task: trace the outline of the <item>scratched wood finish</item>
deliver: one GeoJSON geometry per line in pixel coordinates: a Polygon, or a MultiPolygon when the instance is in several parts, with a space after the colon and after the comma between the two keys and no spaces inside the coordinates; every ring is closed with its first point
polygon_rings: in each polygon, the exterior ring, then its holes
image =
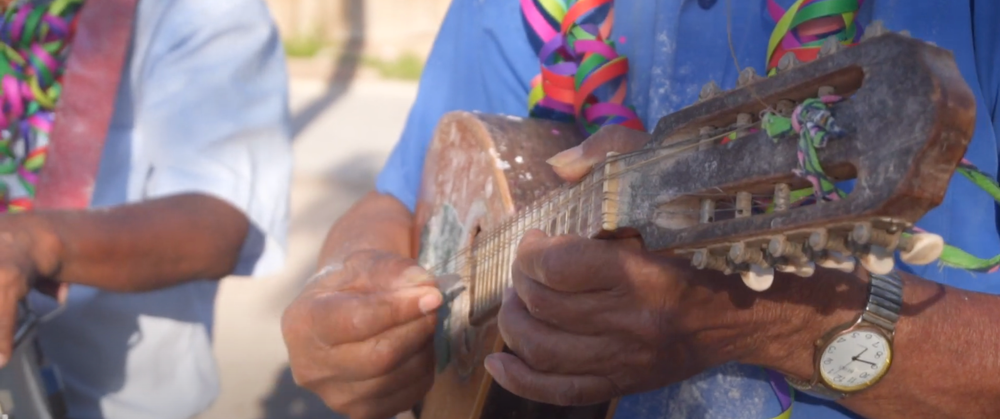
{"type": "MultiPolygon", "coordinates": [[[[446,205],[453,206],[466,234],[461,243],[462,247],[470,245],[476,230],[490,231],[499,223],[563,183],[544,161],[556,153],[579,144],[583,139],[573,126],[538,120],[525,120],[501,116],[456,112],[443,117],[428,150],[416,212],[415,255],[421,249],[419,239],[431,218],[446,205]]],[[[546,418],[603,419],[608,405],[578,408],[566,408],[531,402],[514,396],[494,383],[482,365],[485,355],[505,349],[494,318],[477,326],[467,325],[465,332],[469,343],[457,352],[447,368],[436,376],[434,386],[419,409],[421,419],[539,419],[546,418]]]]}
{"type": "MultiPolygon", "coordinates": [[[[854,192],[845,199],[773,213],[667,230],[656,223],[659,208],[675,198],[715,192],[734,194],[741,190],[768,194],[777,182],[805,188],[808,184],[791,173],[797,165],[795,140],[774,144],[764,131],[748,135],[725,147],[717,147],[687,155],[668,164],[653,164],[624,176],[620,195],[621,227],[636,229],[651,249],[671,249],[710,246],[798,230],[841,224],[849,229],[856,221],[885,219],[892,223],[912,224],[942,201],[950,180],[973,135],[976,111],[974,97],[961,75],[950,52],[924,42],[895,34],[887,34],[862,43],[858,46],[798,67],[779,77],[770,78],[682,110],[660,120],[653,135],[655,145],[689,136],[705,125],[725,126],[725,121],[735,121],[735,112],[758,113],[762,102],[773,103],[781,99],[800,100],[816,94],[816,86],[830,85],[842,94],[853,93],[849,99],[832,107],[837,121],[848,134],[845,138],[831,140],[819,153],[823,165],[842,178],[858,177],[854,192]]],[[[623,166],[628,167],[649,158],[647,154],[624,160],[623,166]]]]}
{"type": "Polygon", "coordinates": [[[54,125],[46,163],[40,173],[35,204],[36,209],[77,209],[89,206],[116,99],[118,88],[130,43],[138,0],[88,0],[80,10],[78,29],[72,42],[63,79],[63,96],[57,105],[54,125]]]}

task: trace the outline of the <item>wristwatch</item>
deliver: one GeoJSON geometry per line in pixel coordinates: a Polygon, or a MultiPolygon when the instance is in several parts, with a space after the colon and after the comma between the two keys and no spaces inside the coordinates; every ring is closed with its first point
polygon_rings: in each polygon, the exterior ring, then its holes
{"type": "Polygon", "coordinates": [[[795,389],[823,399],[836,400],[872,387],[887,373],[892,363],[894,330],[900,314],[903,296],[903,283],[896,271],[883,275],[869,273],[870,280],[867,305],[861,315],[853,322],[835,328],[816,341],[816,350],[814,358],[815,371],[811,380],[805,381],[786,376],[786,381],[795,389]]]}

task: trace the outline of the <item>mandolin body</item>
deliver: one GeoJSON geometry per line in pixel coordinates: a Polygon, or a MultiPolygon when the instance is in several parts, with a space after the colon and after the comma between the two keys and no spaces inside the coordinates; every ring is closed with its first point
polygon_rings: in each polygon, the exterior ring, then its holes
{"type": "MultiPolygon", "coordinates": [[[[415,253],[421,265],[438,274],[469,274],[460,270],[471,268],[440,266],[438,271],[433,269],[470,245],[477,233],[491,231],[502,221],[563,183],[544,160],[557,153],[580,143],[584,138],[573,125],[537,120],[456,111],[443,117],[428,149],[416,211],[415,253]]],[[[504,349],[494,312],[473,326],[469,320],[470,294],[471,284],[466,283],[464,292],[459,293],[441,312],[435,345],[438,367],[434,385],[420,409],[421,419],[464,419],[535,418],[602,419],[607,416],[609,405],[568,408],[535,403],[515,396],[494,383],[482,364],[486,356],[504,349]]]]}

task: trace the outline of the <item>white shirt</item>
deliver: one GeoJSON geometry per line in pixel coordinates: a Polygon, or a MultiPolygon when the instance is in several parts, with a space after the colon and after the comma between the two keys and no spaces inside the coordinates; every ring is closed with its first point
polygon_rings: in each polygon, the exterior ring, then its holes
{"type": "MultiPolygon", "coordinates": [[[[277,30],[263,0],[140,0],[138,8],[132,47],[119,89],[114,117],[105,147],[93,197],[93,207],[103,207],[184,193],[206,193],[224,200],[246,213],[254,226],[244,245],[236,275],[263,275],[281,267],[286,236],[291,165],[291,151],[285,61],[277,30]]],[[[211,344],[216,282],[198,281],[155,292],[128,294],[107,292],[84,286],[71,286],[66,310],[39,328],[42,351],[63,375],[72,419],[188,419],[209,407],[220,390],[211,344]]],[[[45,298],[33,294],[31,303],[42,307],[45,298]]]]}

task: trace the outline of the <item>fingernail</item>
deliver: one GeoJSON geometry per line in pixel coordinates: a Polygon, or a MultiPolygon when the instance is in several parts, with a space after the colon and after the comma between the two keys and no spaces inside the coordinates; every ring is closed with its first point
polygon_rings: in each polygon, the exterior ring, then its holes
{"type": "Polygon", "coordinates": [[[572,148],[562,151],[546,161],[549,164],[556,167],[564,167],[583,157],[583,151],[581,146],[577,146],[572,148]]]}
{"type": "Polygon", "coordinates": [[[6,366],[8,361],[8,359],[6,355],[0,354],[0,368],[2,368],[6,366]]]}
{"type": "Polygon", "coordinates": [[[422,297],[418,302],[418,306],[422,313],[426,315],[439,308],[443,301],[443,298],[441,294],[437,292],[422,297]]]}
{"type": "Polygon", "coordinates": [[[425,269],[419,266],[413,266],[404,270],[400,275],[397,283],[401,285],[413,285],[430,280],[432,279],[425,269]]]}
{"type": "Polygon", "coordinates": [[[486,369],[494,379],[498,380],[502,380],[504,376],[505,372],[504,368],[501,362],[494,356],[490,355],[485,358],[484,365],[486,369]]]}

